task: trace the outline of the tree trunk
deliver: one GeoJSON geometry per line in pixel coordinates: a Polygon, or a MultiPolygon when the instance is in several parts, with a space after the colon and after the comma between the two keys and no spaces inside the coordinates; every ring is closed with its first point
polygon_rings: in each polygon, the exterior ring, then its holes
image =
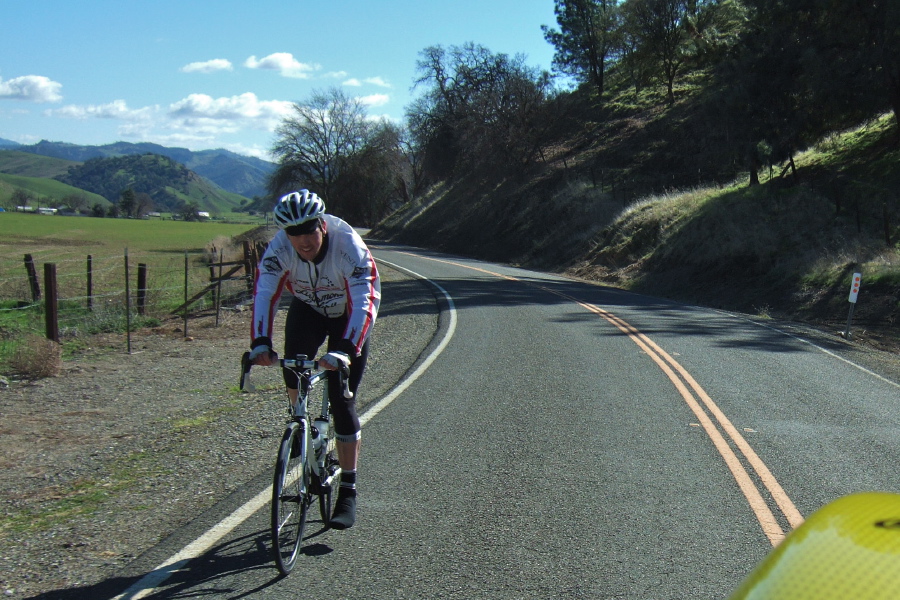
{"type": "Polygon", "coordinates": [[[750,172],[749,186],[751,187],[760,185],[758,170],[756,167],[751,167],[750,172]]]}
{"type": "Polygon", "coordinates": [[[750,173],[749,186],[751,187],[760,185],[759,174],[759,162],[755,154],[751,155],[750,162],[750,173]]]}

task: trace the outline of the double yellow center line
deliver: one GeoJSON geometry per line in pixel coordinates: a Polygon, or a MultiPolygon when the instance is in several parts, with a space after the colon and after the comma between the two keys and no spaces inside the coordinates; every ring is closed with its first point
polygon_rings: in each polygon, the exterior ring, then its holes
{"type": "Polygon", "coordinates": [[[804,521],[803,517],[765,464],[717,405],[686,369],[651,339],[621,318],[595,305],[585,302],[554,289],[531,282],[464,264],[438,259],[428,259],[454,265],[504,279],[530,285],[570,301],[601,317],[625,334],[654,361],[670,380],[693,413],[727,465],[755,515],[763,531],[773,546],[777,545],[785,538],[785,532],[744,463],[756,474],[756,478],[767,491],[791,528],[796,528],[804,521]],[[738,455],[739,451],[744,461],[738,455]]]}

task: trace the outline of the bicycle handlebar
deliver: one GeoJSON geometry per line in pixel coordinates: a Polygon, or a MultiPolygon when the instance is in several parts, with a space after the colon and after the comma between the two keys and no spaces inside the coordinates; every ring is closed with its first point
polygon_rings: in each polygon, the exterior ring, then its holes
{"type": "MultiPolygon", "coordinates": [[[[319,366],[318,360],[310,360],[304,355],[298,355],[292,359],[285,358],[283,359],[277,359],[272,366],[278,366],[300,372],[306,372],[316,370],[319,366]]],[[[249,378],[250,370],[253,365],[249,357],[250,353],[246,352],[242,355],[241,362],[240,391],[252,392],[255,389],[249,378]]],[[[353,398],[353,393],[349,388],[349,367],[343,366],[335,372],[337,372],[343,396],[348,399],[353,398]]]]}

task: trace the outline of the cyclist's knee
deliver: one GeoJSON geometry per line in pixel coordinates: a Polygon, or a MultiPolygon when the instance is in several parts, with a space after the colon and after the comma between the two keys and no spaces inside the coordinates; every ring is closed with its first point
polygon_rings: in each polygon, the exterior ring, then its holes
{"type": "Polygon", "coordinates": [[[355,409],[355,403],[350,402],[332,402],[332,413],[334,421],[334,427],[337,439],[347,438],[347,441],[354,441],[359,438],[361,426],[358,416],[355,409]]]}

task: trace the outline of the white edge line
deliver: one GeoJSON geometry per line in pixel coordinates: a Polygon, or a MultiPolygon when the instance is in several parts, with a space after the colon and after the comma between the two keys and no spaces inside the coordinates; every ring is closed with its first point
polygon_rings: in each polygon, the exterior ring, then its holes
{"type": "MultiPolygon", "coordinates": [[[[182,568],[190,561],[206,551],[236,527],[271,500],[271,488],[266,488],[157,567],[112,600],[138,600],[155,591],[156,587],[182,568]]],[[[386,261],[378,260],[384,264],[430,283],[442,293],[449,306],[450,321],[447,331],[439,344],[413,372],[376,403],[368,408],[360,418],[361,425],[365,424],[385,408],[426,371],[446,347],[454,334],[457,322],[457,316],[454,302],[448,292],[438,284],[417,273],[386,261]]]]}
{"type": "Polygon", "coordinates": [[[402,381],[390,392],[379,401],[366,410],[365,414],[360,417],[361,426],[373,418],[386,407],[424,373],[445,348],[454,334],[457,322],[457,317],[455,305],[449,293],[440,285],[419,274],[389,262],[381,260],[384,264],[428,282],[439,290],[443,295],[448,304],[448,309],[450,320],[447,331],[439,344],[417,368],[411,375],[402,381]]]}
{"type": "Polygon", "coordinates": [[[863,372],[895,387],[900,388],[900,384],[885,377],[867,368],[837,354],[809,340],[774,326],[766,324],[744,316],[716,309],[711,309],[717,312],[746,321],[754,325],[774,331],[808,345],[863,372]]]}

